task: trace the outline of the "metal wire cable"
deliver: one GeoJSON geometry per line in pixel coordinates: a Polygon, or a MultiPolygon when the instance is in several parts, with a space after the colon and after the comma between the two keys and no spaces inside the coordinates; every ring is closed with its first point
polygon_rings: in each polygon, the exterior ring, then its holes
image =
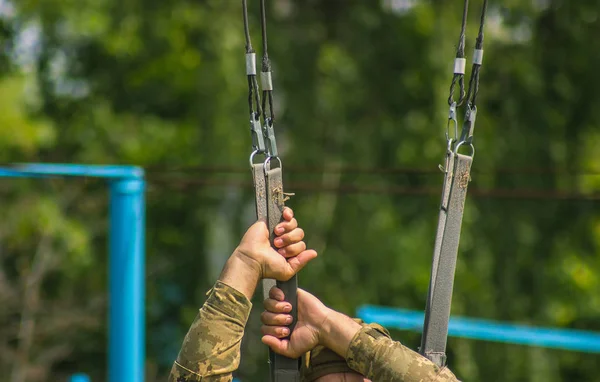
{"type": "MultiPolygon", "coordinates": [[[[473,64],[471,76],[469,83],[469,87],[466,99],[471,109],[476,108],[476,103],[477,97],[479,90],[479,83],[481,64],[474,62],[473,64]]],[[[488,0],[484,0],[480,20],[480,24],[478,36],[476,40],[476,44],[475,49],[481,51],[483,50],[484,44],[484,30],[488,5],[488,0]]]]}
{"type": "MultiPolygon", "coordinates": [[[[269,78],[272,70],[270,60],[268,54],[268,45],[267,26],[266,9],[265,0],[261,0],[260,3],[261,23],[262,41],[263,52],[262,61],[262,73],[269,73],[269,78]]],[[[263,93],[262,108],[264,111],[266,117],[267,109],[267,101],[268,99],[269,118],[270,120],[265,122],[268,123],[273,124],[275,119],[273,104],[272,90],[270,89],[267,90],[263,89],[263,93]]]]}
{"type": "MultiPolygon", "coordinates": [[[[453,77],[452,82],[450,88],[450,94],[448,100],[448,105],[453,105],[455,101],[454,98],[454,94],[456,85],[458,84],[460,89],[460,94],[459,99],[456,103],[457,106],[461,106],[464,101],[465,97],[465,92],[464,73],[455,73],[453,77]]],[[[456,56],[457,59],[465,59],[465,43],[468,14],[468,0],[464,0],[464,7],[463,12],[461,33],[460,33],[456,56]]]]}
{"type": "MultiPolygon", "coordinates": [[[[248,75],[248,100],[250,113],[254,119],[259,119],[262,114],[260,95],[256,75],[248,75]]],[[[249,28],[248,10],[247,5],[247,0],[242,0],[243,17],[245,37],[246,43],[246,54],[254,54],[255,52],[252,46],[251,42],[251,38],[249,28]]]]}

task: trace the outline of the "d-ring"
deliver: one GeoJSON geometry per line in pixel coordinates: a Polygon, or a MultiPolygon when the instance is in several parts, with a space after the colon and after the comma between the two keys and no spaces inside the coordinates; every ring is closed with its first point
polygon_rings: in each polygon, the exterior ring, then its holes
{"type": "Polygon", "coordinates": [[[457,154],[460,147],[466,144],[468,144],[471,150],[470,157],[473,158],[475,153],[475,149],[473,144],[471,142],[461,141],[455,146],[454,151],[454,153],[457,154]]]}
{"type": "Polygon", "coordinates": [[[273,158],[277,159],[277,160],[279,163],[279,168],[283,167],[282,166],[282,162],[280,158],[276,156],[268,156],[265,161],[263,166],[265,174],[268,170],[269,169],[267,169],[270,162],[273,158]]]}

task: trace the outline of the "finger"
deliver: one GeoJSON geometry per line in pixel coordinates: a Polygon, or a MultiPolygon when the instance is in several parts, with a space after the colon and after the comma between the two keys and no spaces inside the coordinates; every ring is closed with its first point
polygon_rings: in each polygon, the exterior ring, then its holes
{"type": "Polygon", "coordinates": [[[278,250],[278,254],[279,253],[285,257],[288,258],[296,256],[302,252],[306,250],[306,245],[304,241],[301,241],[301,242],[289,245],[285,247],[278,250]]]}
{"type": "Polygon", "coordinates": [[[278,301],[284,301],[285,296],[282,290],[277,287],[278,286],[274,286],[270,289],[269,293],[269,297],[278,301]]]}
{"type": "Polygon", "coordinates": [[[281,248],[285,246],[299,242],[303,240],[305,234],[302,228],[296,228],[296,229],[279,237],[274,240],[274,244],[277,248],[281,248]]]}
{"type": "Polygon", "coordinates": [[[293,219],[294,215],[294,213],[292,209],[288,207],[284,207],[283,214],[282,212],[283,219],[287,221],[291,221],[293,219]]]}
{"type": "Polygon", "coordinates": [[[275,234],[279,236],[280,236],[285,233],[292,231],[298,227],[298,223],[296,219],[294,218],[293,218],[289,221],[285,221],[276,226],[275,230],[275,234]]]}
{"type": "Polygon", "coordinates": [[[317,257],[317,252],[313,250],[306,250],[294,257],[287,259],[287,267],[285,273],[279,281],[286,281],[293,277],[297,273],[310,261],[317,257]]]}
{"type": "Polygon", "coordinates": [[[263,311],[261,314],[261,321],[264,325],[273,326],[283,326],[290,325],[293,321],[292,315],[286,314],[280,314],[272,313],[268,311],[263,311]]]}
{"type": "Polygon", "coordinates": [[[277,301],[273,299],[266,299],[263,303],[264,308],[268,311],[274,313],[288,313],[292,310],[292,306],[289,302],[281,301],[277,301]]]}
{"type": "Polygon", "coordinates": [[[288,336],[290,332],[289,328],[288,328],[284,326],[274,326],[262,325],[261,327],[261,331],[263,335],[272,336],[278,338],[284,338],[288,336]]]}

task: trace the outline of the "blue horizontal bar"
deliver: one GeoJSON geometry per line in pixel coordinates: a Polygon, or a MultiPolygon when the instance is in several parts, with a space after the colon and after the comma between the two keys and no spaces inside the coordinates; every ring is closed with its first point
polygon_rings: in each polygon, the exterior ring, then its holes
{"type": "Polygon", "coordinates": [[[71,376],[69,382],[90,382],[90,379],[88,375],[82,373],[78,373],[71,376]]]}
{"type": "Polygon", "coordinates": [[[58,164],[30,163],[32,164],[18,164],[8,167],[0,168],[0,177],[24,177],[47,176],[71,176],[92,177],[105,178],[128,179],[140,179],[144,177],[144,172],[142,168],[134,166],[104,165],[59,164],[58,164]]]}
{"type": "MultiPolygon", "coordinates": [[[[449,336],[480,340],[560,349],[585,352],[600,353],[600,333],[596,332],[570,329],[547,328],[513,324],[487,320],[462,317],[451,317],[449,324],[449,336]]],[[[386,327],[403,330],[422,331],[424,316],[423,312],[394,308],[371,306],[366,305],[359,308],[357,312],[358,317],[367,322],[376,322],[386,327]]]]}

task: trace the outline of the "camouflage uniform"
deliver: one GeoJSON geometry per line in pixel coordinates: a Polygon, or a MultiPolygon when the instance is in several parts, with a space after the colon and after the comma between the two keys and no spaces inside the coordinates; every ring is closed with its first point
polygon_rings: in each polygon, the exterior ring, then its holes
{"type": "MultiPolygon", "coordinates": [[[[252,305],[243,294],[219,281],[208,293],[208,298],[185,337],[183,345],[171,371],[169,382],[231,382],[233,372],[238,368],[240,361],[240,347],[244,330],[252,305]]],[[[374,381],[435,382],[458,382],[455,376],[446,368],[441,369],[423,357],[391,339],[388,332],[382,327],[376,324],[364,325],[351,341],[345,360],[329,350],[320,346],[314,349],[304,357],[302,371],[302,381],[311,382],[322,376],[334,373],[357,372],[374,381]]]]}

